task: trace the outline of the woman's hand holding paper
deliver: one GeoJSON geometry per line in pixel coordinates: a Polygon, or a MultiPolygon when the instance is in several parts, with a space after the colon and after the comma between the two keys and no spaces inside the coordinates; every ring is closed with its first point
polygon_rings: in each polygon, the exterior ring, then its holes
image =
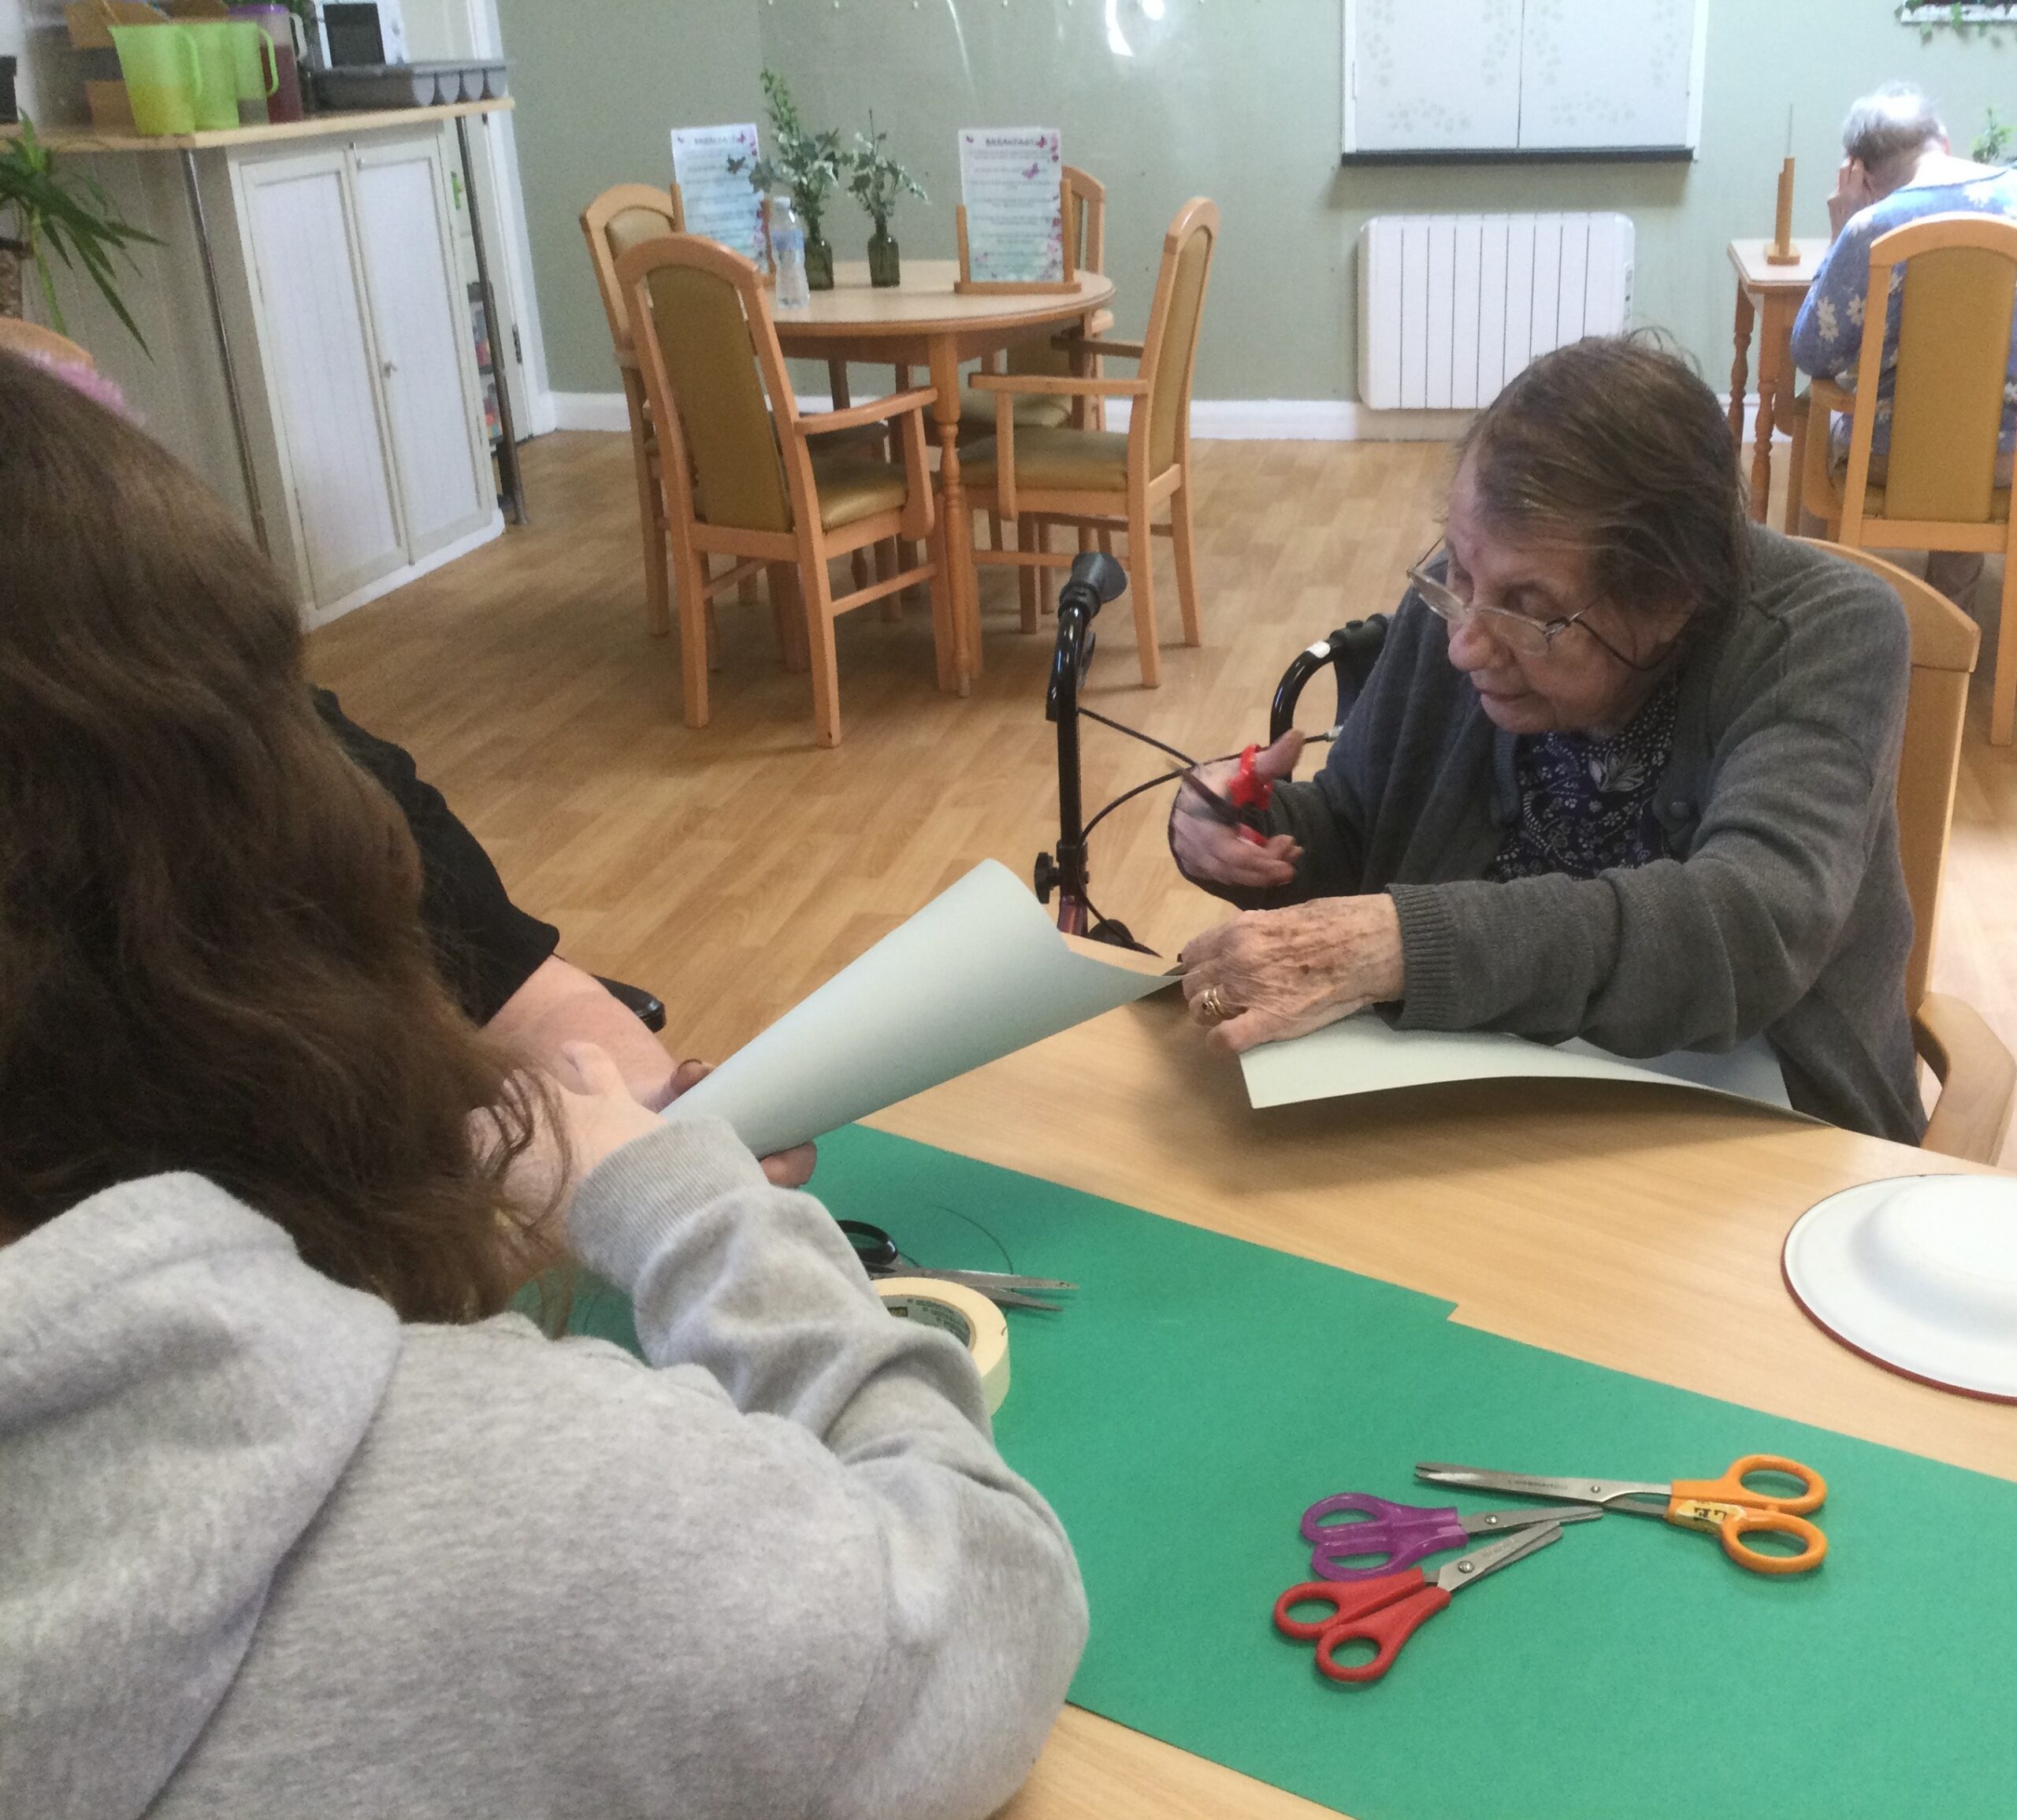
{"type": "Polygon", "coordinates": [[[1246,912],[1195,938],[1182,951],[1184,996],[1193,1017],[1211,1027],[1211,1040],[1235,1053],[1261,1043],[1304,1035],[1373,1004],[1400,999],[1403,987],[1402,949],[1398,911],[1391,897],[1383,894],[1319,899],[1281,910],[1246,912]]]}
{"type": "MultiPolygon", "coordinates": [[[[793,1189],[803,1187],[811,1178],[816,1163],[816,1147],[808,1142],[760,1160],[767,1177],[774,1186],[793,1189]]],[[[667,1103],[687,1091],[712,1072],[712,1064],[693,1059],[680,1061],[672,1076],[672,1091],[667,1103]]]]}

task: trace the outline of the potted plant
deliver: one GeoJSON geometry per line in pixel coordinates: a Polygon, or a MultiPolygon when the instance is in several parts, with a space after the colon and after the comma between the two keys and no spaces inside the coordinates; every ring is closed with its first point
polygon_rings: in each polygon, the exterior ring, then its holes
{"type": "Polygon", "coordinates": [[[748,171],[751,185],[763,193],[788,188],[806,236],[805,260],[809,288],[817,291],[834,288],[833,251],[822,233],[821,224],[827,196],[841,180],[843,155],[836,132],[807,132],[783,77],[766,68],[760,75],[771,127],[772,151],[768,158],[729,159],[730,172],[748,171]]]}
{"type": "Polygon", "coordinates": [[[904,192],[927,201],[926,191],[883,147],[888,135],[876,131],[871,110],[867,136],[856,132],[854,147],[849,157],[848,188],[870,216],[875,226],[867,248],[871,282],[875,287],[896,287],[901,281],[899,247],[889,230],[889,219],[900,196],[904,192]]]}
{"type": "Polygon", "coordinates": [[[34,266],[51,329],[68,332],[48,256],[52,251],[70,270],[83,269],[143,351],[147,343],[120,295],[113,258],[136,243],[157,244],[154,237],[121,220],[102,187],[89,174],[58,175],[53,156],[35,136],[32,121],[23,116],[19,137],[0,143],[0,213],[11,216],[12,232],[0,237],[0,315],[21,315],[23,266],[34,266]]]}

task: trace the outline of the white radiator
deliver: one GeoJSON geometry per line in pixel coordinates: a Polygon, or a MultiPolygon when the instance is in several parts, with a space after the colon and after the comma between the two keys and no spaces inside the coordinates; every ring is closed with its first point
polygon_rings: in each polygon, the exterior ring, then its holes
{"type": "Polygon", "coordinates": [[[1608,214],[1386,216],[1369,219],[1359,239],[1359,392],[1362,403],[1374,409],[1480,408],[1534,358],[1587,335],[1618,332],[1630,322],[1635,234],[1627,216],[1608,214]]]}

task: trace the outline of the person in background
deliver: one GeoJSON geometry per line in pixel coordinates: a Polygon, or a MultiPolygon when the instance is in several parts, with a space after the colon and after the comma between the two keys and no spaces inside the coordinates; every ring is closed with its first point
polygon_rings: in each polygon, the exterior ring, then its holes
{"type": "MultiPolygon", "coordinates": [[[[1895,83],[1855,102],[1841,131],[1844,158],[1828,203],[1832,240],[1796,321],[1791,344],[1795,361],[1802,371],[1854,388],[1867,319],[1870,245],[1884,234],[1924,216],[1962,210],[2017,217],[2017,172],[1956,157],[1942,122],[1927,97],[1910,85],[1895,83]]],[[[1889,441],[1904,273],[1899,269],[1886,309],[1884,351],[1873,436],[1872,481],[1881,482],[1889,441]]],[[[1937,588],[1965,607],[1984,564],[1980,552],[1933,552],[1928,558],[1928,578],[1937,588]]],[[[2017,329],[2014,328],[2011,369],[2000,429],[1997,485],[2009,485],[2013,447],[2017,447],[2017,329]]],[[[1848,419],[1844,416],[1834,424],[1836,461],[1847,461],[1848,419]]]]}
{"type": "Polygon", "coordinates": [[[294,604],[208,492],[138,431],[47,374],[0,357],[0,1527],[6,1552],[0,1657],[0,1805],[39,1820],[349,1816],[822,1816],[977,1820],[1008,1799],[1042,1746],[1083,1644],[1087,1612],[1072,1551],[1053,1514],[995,1452],[972,1360],[948,1335],[889,1317],[834,1220],[810,1197],[774,1187],[722,1121],[662,1122],[593,1046],[563,1045],[544,1083],[461,1013],[420,924],[421,864],[393,802],[347,759],[312,704],[294,604]],[[648,1366],[595,1340],[553,1340],[502,1306],[558,1226],[584,1262],[630,1294],[648,1366]]]}
{"type": "MultiPolygon", "coordinates": [[[[1794,1107],[1853,1129],[1915,1142],[1925,1125],[1904,988],[1913,927],[1899,852],[1894,796],[1909,678],[1908,626],[1897,596],[1863,570],[1748,523],[1723,407],[1683,360],[1638,337],[1588,339],[1541,357],[1507,384],[1462,444],[1441,544],[1414,566],[1377,661],[1316,778],[1274,788],[1261,845],[1243,839],[1180,789],[1170,821],[1171,848],[1184,875],[1248,912],[1197,936],[1183,951],[1186,999],[1220,1044],[1235,1050],[1319,1028],[1369,1005],[1395,1005],[1403,1028],[1502,1031],[1553,1042],[1577,1035],[1627,1057],[1767,1043],[1794,1107]]],[[[1302,746],[1293,731],[1258,757],[1262,775],[1287,778],[1302,746]]],[[[1203,769],[1203,786],[1223,795],[1234,767],[1203,769]]]]}

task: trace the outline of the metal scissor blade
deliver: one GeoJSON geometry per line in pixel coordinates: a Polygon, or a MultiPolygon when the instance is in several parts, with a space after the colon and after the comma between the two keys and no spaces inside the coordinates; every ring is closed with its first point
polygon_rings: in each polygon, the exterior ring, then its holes
{"type": "Polygon", "coordinates": [[[1046,1312],[1061,1312],[1061,1305],[1038,1298],[1016,1291],[992,1287],[975,1291],[999,1306],[1040,1310],[1046,1312]]]}
{"type": "Polygon", "coordinates": [[[1425,1462],[1416,1466],[1416,1477],[1425,1483],[1590,1504],[1612,1506],[1619,1499],[1634,1495],[1655,1496],[1665,1500],[1670,1487],[1651,1483],[1540,1476],[1425,1462]]]}
{"type": "Polygon", "coordinates": [[[1559,1540],[1562,1532],[1559,1523],[1549,1523],[1488,1543],[1448,1562],[1434,1577],[1436,1584],[1450,1593],[1559,1540]]]}
{"type": "Polygon", "coordinates": [[[1461,1517],[1462,1525],[1468,1534],[1474,1536],[1509,1532],[1551,1522],[1560,1524],[1594,1520],[1604,1514],[1604,1507],[1595,1504],[1572,1504],[1474,1513],[1461,1517]]]}
{"type": "Polygon", "coordinates": [[[1009,1273],[944,1269],[923,1271],[922,1274],[942,1280],[956,1282],[985,1292],[997,1288],[1020,1290],[1072,1291],[1079,1287],[1073,1282],[1009,1273]]]}

